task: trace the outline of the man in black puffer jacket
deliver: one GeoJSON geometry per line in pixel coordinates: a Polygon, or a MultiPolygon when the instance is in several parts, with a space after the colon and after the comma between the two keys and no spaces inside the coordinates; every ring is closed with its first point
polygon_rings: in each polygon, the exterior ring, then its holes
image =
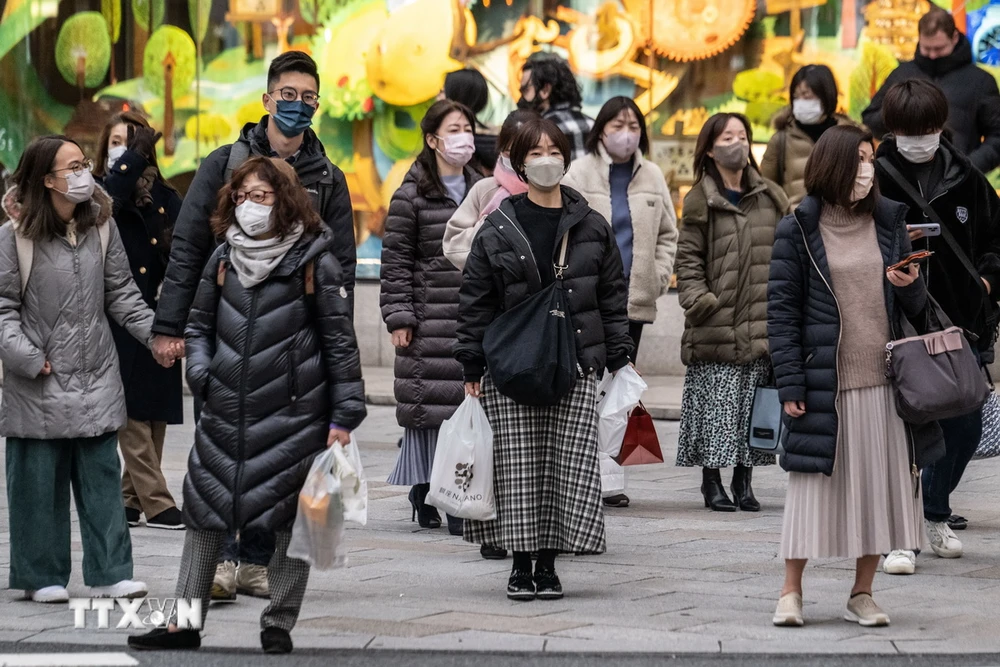
{"type": "Polygon", "coordinates": [[[955,147],[967,156],[980,171],[986,173],[1000,165],[1000,92],[994,77],[974,64],[971,46],[966,36],[957,30],[952,16],[946,11],[935,7],[920,19],[918,48],[912,61],[901,63],[888,77],[861,117],[878,139],[889,131],[884,122],[882,108],[886,92],[895,84],[912,79],[931,80],[943,90],[948,102],[948,127],[952,134],[955,147]]]}

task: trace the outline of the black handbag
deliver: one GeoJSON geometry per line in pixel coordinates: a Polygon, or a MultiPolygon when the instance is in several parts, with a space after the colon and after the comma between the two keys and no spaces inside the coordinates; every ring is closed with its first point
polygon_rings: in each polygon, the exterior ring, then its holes
{"type": "Polygon", "coordinates": [[[483,340],[483,349],[490,378],[499,392],[518,403],[531,406],[554,406],[574,388],[578,375],[575,336],[563,280],[568,242],[568,231],[562,240],[560,254],[553,283],[502,314],[487,328],[483,340]]]}

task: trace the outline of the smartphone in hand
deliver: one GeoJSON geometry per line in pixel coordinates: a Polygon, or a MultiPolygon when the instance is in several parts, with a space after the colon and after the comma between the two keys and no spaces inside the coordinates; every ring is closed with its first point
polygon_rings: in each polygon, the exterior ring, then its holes
{"type": "Polygon", "coordinates": [[[891,271],[902,270],[908,267],[910,263],[915,263],[923,261],[927,259],[934,254],[933,251],[922,250],[914,252],[895,264],[887,268],[887,272],[891,271]]]}
{"type": "Polygon", "coordinates": [[[935,223],[926,223],[922,224],[917,224],[907,225],[907,231],[922,231],[924,237],[940,236],[941,232],[940,224],[935,223]]]}

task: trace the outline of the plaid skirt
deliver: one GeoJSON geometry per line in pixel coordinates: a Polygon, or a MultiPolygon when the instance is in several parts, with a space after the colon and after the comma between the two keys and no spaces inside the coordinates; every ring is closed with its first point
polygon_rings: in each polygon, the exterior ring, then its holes
{"type": "Polygon", "coordinates": [[[487,522],[465,521],[464,533],[465,541],[525,552],[550,549],[568,553],[599,554],[606,550],[604,519],[597,445],[596,380],[592,375],[580,379],[571,393],[554,406],[538,407],[521,405],[498,393],[487,375],[483,381],[482,405],[493,430],[494,478],[497,519],[487,522]]]}

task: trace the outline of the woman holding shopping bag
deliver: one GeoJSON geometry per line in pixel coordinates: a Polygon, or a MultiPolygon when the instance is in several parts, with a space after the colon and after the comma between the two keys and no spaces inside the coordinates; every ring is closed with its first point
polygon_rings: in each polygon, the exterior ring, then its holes
{"type": "Polygon", "coordinates": [[[768,288],[768,330],[775,375],[788,431],[781,463],[789,475],[780,553],[785,560],[785,581],[773,620],[775,625],[802,626],[802,577],[808,558],[856,559],[856,576],[844,617],[863,626],[888,626],[890,617],[872,599],[872,587],[880,556],[896,549],[919,549],[924,540],[919,470],[945,451],[939,424],[908,428],[897,414],[894,390],[886,376],[886,343],[899,337],[901,317],[915,318],[926,310],[927,293],[918,263],[887,270],[912,252],[905,225],[906,207],[881,196],[875,181],[873,136],[851,125],[828,130],[818,141],[804,172],[807,195],[793,215],[783,219],[777,229],[768,288]]]}
{"type": "MultiPolygon", "coordinates": [[[[441,519],[437,509],[425,502],[440,424],[453,413],[463,399],[461,367],[452,358],[461,274],[443,255],[442,245],[446,224],[480,176],[468,164],[474,152],[473,130],[476,120],[466,106],[444,99],[432,105],[420,123],[424,136],[423,149],[390,201],[383,242],[380,303],[382,316],[396,349],[394,394],[397,401],[397,422],[405,429],[400,454],[388,480],[389,484],[410,486],[409,501],[421,528],[440,528],[441,519]]],[[[450,533],[461,536],[462,521],[453,517],[447,519],[450,533]]]]}
{"type": "MultiPolygon", "coordinates": [[[[278,159],[252,158],[235,170],[229,184],[222,189],[212,225],[217,238],[224,238],[203,273],[186,331],[187,381],[205,400],[184,484],[185,539],[176,597],[202,599],[202,618],[207,614],[216,564],[227,534],[247,528],[276,532],[276,549],[268,568],[270,602],[261,615],[261,645],[267,653],[289,653],[292,649],[290,633],[296,622],[310,571],[305,562],[287,557],[291,526],[295,518],[299,494],[315,456],[326,446],[343,446],[366,415],[359,354],[341,268],[332,251],[333,237],[312,208],[309,196],[288,164],[278,159]]],[[[199,631],[172,627],[129,638],[129,646],[141,649],[176,649],[200,647],[199,631]]]]}
{"type": "Polygon", "coordinates": [[[26,148],[2,204],[10,223],[0,226],[0,359],[3,363],[4,384],[0,409],[0,435],[6,437],[6,471],[10,540],[9,586],[37,602],[66,603],[71,569],[70,490],[74,493],[84,549],[84,579],[93,597],[143,597],[147,585],[133,580],[132,549],[121,495],[117,432],[126,422],[126,406],[109,317],[148,348],[153,316],[132,279],[122,239],[112,218],[112,201],[104,191],[95,187],[91,163],[74,140],[59,135],[34,139],[26,148]]]}
{"type": "MultiPolygon", "coordinates": [[[[472,244],[461,286],[456,358],[463,363],[467,394],[480,398],[493,431],[494,474],[497,520],[486,522],[466,521],[465,540],[513,550],[514,562],[506,593],[512,600],[557,599],[564,595],[554,567],[558,553],[598,554],[606,551],[597,446],[596,383],[604,368],[615,372],[628,364],[633,345],[628,334],[625,281],[620,256],[610,225],[573,190],[559,185],[569,162],[571,146],[565,136],[550,120],[537,119],[526,122],[517,132],[509,152],[513,170],[529,184],[528,193],[507,198],[486,220],[472,244]],[[490,375],[484,343],[496,321],[558,280],[565,292],[568,312],[560,311],[575,330],[573,369],[579,369],[575,384],[551,405],[530,405],[501,394],[490,375]],[[538,554],[533,573],[531,552],[538,554]]],[[[523,350],[507,349],[507,358],[521,354],[523,350]]]]}

